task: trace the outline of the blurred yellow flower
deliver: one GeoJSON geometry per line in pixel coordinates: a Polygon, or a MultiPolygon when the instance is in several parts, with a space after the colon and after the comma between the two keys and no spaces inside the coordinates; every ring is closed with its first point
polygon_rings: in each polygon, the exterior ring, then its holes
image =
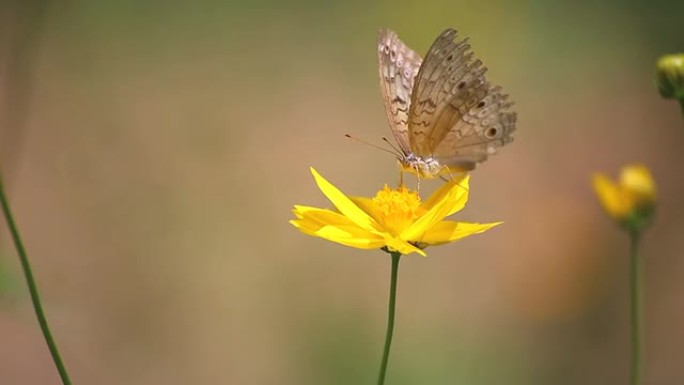
{"type": "Polygon", "coordinates": [[[654,210],[656,202],[656,187],[648,168],[640,164],[623,166],[618,183],[614,182],[603,174],[596,174],[593,179],[594,189],[603,207],[608,214],[621,224],[633,230],[640,230],[649,220],[654,210]]]}
{"type": "Polygon", "coordinates": [[[662,56],[658,61],[656,65],[656,81],[661,95],[665,98],[684,100],[684,53],[673,54],[662,56]]]}
{"type": "Polygon", "coordinates": [[[462,238],[485,231],[502,222],[484,224],[447,221],[442,219],[461,210],[468,200],[468,176],[447,182],[423,203],[417,192],[410,190],[403,185],[396,189],[392,189],[386,186],[372,198],[358,197],[348,197],[311,168],[315,181],[319,188],[337,209],[336,211],[306,206],[296,205],[293,211],[297,218],[289,222],[304,233],[348,246],[363,249],[383,248],[390,252],[397,252],[404,254],[417,253],[425,257],[424,248],[430,245],[438,245],[456,241],[462,238]]]}

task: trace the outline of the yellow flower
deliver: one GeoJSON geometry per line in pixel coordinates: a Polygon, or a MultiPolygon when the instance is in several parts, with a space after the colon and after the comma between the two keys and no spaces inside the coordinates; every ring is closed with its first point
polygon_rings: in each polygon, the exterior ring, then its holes
{"type": "Polygon", "coordinates": [[[660,92],[663,97],[684,100],[684,53],[661,56],[656,65],[656,82],[660,92]]]}
{"type": "Polygon", "coordinates": [[[652,215],[656,202],[656,190],[654,181],[647,167],[639,164],[625,166],[621,171],[620,179],[617,183],[602,174],[595,175],[593,179],[594,188],[603,207],[608,214],[621,224],[632,230],[641,230],[646,224],[652,215]]]}
{"type": "Polygon", "coordinates": [[[348,246],[363,249],[372,249],[383,248],[390,252],[397,252],[404,254],[416,253],[425,256],[424,248],[428,246],[449,243],[471,235],[483,232],[502,222],[484,224],[447,221],[442,219],[464,208],[468,198],[468,176],[447,182],[423,203],[418,193],[401,186],[395,190],[386,186],[376,194],[375,198],[355,197],[348,197],[311,168],[316,183],[320,189],[336,208],[336,211],[306,206],[295,205],[293,212],[297,218],[289,222],[304,233],[348,246]]]}

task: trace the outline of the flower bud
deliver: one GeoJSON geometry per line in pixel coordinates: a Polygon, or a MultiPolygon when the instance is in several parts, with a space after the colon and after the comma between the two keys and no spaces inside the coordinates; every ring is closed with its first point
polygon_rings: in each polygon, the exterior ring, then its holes
{"type": "Polygon", "coordinates": [[[660,93],[664,98],[684,100],[684,54],[672,54],[663,56],[658,61],[656,67],[656,82],[659,89],[660,93]]]}
{"type": "Polygon", "coordinates": [[[595,176],[593,182],[595,191],[605,211],[622,226],[631,231],[641,231],[650,221],[656,205],[656,187],[648,168],[642,165],[628,165],[622,169],[619,181],[615,182],[601,174],[595,176]]]}

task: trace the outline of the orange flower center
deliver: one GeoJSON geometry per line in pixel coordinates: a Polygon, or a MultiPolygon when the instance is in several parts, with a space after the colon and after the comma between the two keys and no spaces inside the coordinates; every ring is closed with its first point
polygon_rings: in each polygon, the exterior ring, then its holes
{"type": "Polygon", "coordinates": [[[379,191],[373,199],[373,210],[376,215],[376,219],[386,230],[396,236],[413,223],[418,216],[421,204],[421,200],[417,192],[410,190],[403,185],[396,189],[391,189],[386,184],[383,189],[379,191]]]}

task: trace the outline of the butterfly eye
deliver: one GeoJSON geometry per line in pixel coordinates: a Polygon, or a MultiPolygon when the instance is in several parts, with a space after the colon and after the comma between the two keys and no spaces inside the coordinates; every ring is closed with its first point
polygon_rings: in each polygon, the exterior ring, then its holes
{"type": "Polygon", "coordinates": [[[495,127],[489,127],[485,132],[485,136],[490,139],[492,139],[496,137],[498,133],[498,129],[495,127]]]}

